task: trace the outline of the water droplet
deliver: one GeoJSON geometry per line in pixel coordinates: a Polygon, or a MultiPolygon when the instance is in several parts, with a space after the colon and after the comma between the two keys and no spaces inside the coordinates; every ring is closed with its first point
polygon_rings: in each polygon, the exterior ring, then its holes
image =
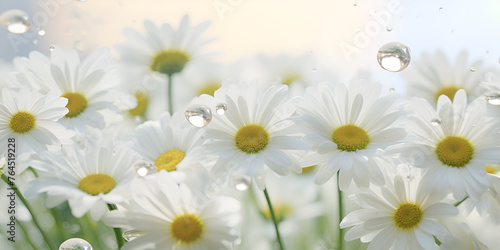
{"type": "Polygon", "coordinates": [[[9,32],[16,34],[21,34],[25,33],[30,30],[31,26],[31,22],[30,21],[27,13],[21,10],[15,9],[11,10],[9,10],[0,15],[0,23],[3,27],[3,28],[9,32]]]}
{"type": "Polygon", "coordinates": [[[251,177],[246,175],[237,175],[232,178],[232,181],[234,185],[234,188],[239,191],[244,191],[248,189],[250,187],[251,183],[251,177]]]}
{"type": "Polygon", "coordinates": [[[389,32],[390,32],[394,29],[390,26],[388,26],[386,30],[389,32]]]}
{"type": "Polygon", "coordinates": [[[59,250],[93,250],[93,248],[90,243],[82,239],[78,238],[72,238],[65,241],[60,245],[59,250]]]}
{"type": "Polygon", "coordinates": [[[143,233],[145,232],[141,231],[132,229],[131,230],[127,230],[123,232],[122,237],[128,242],[129,242],[145,234],[143,233]]]}
{"type": "Polygon", "coordinates": [[[50,45],[49,47],[49,51],[51,51],[51,52],[55,50],[55,46],[54,45],[50,45]]]}
{"type": "Polygon", "coordinates": [[[312,72],[317,72],[317,70],[318,69],[314,68],[313,67],[312,72]]]}
{"type": "Polygon", "coordinates": [[[438,126],[442,124],[442,120],[439,118],[435,118],[431,119],[430,123],[434,126],[438,126]]]}
{"type": "Polygon", "coordinates": [[[134,163],[134,168],[136,171],[137,175],[143,177],[147,175],[153,174],[157,172],[157,168],[156,167],[153,163],[143,160],[139,160],[134,163]]]}
{"type": "Polygon", "coordinates": [[[35,39],[32,41],[33,45],[38,45],[38,41],[39,40],[35,39]]]}
{"type": "Polygon", "coordinates": [[[38,35],[40,36],[44,36],[46,33],[45,29],[43,28],[45,27],[38,27],[37,30],[38,35]]]}
{"type": "Polygon", "coordinates": [[[472,66],[468,69],[472,72],[476,72],[477,68],[473,66],[472,66]]]}
{"type": "Polygon", "coordinates": [[[356,6],[359,4],[356,2],[354,2],[353,5],[356,6]]]}
{"type": "Polygon", "coordinates": [[[490,91],[484,94],[486,100],[489,104],[494,105],[500,105],[500,91],[497,91],[493,90],[495,91],[490,91]]]}
{"type": "Polygon", "coordinates": [[[440,7],[439,10],[439,12],[442,12],[443,11],[443,7],[440,7]]]}
{"type": "Polygon", "coordinates": [[[215,108],[217,114],[222,116],[223,115],[226,113],[227,109],[227,105],[228,104],[220,103],[216,105],[215,108]]]}
{"type": "Polygon", "coordinates": [[[394,93],[395,92],[395,88],[390,88],[389,91],[390,93],[394,93]]]}
{"type": "Polygon", "coordinates": [[[185,113],[185,117],[188,121],[191,124],[196,127],[203,127],[207,125],[211,122],[212,118],[212,113],[211,109],[205,106],[199,104],[188,107],[185,113]]]}
{"type": "Polygon", "coordinates": [[[402,43],[396,42],[392,42],[382,46],[379,50],[377,54],[377,59],[380,66],[387,71],[396,72],[400,71],[404,69],[409,65],[411,58],[410,52],[410,48],[402,43]]]}

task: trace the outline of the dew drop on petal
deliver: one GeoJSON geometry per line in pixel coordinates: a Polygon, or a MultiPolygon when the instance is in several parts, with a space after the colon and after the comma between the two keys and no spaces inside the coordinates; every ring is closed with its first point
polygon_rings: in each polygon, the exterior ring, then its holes
{"type": "Polygon", "coordinates": [[[228,104],[220,103],[216,105],[215,108],[217,114],[222,116],[223,115],[226,113],[227,109],[227,105],[228,104]]]}
{"type": "Polygon", "coordinates": [[[390,93],[394,93],[395,92],[395,88],[390,88],[389,91],[390,93]]]}
{"type": "Polygon", "coordinates": [[[51,51],[51,52],[55,50],[55,46],[54,45],[50,45],[49,47],[49,51],[51,51]]]}
{"type": "Polygon", "coordinates": [[[203,127],[207,125],[211,122],[212,118],[212,113],[211,109],[205,106],[198,104],[190,106],[186,109],[185,113],[185,117],[190,124],[196,127],[203,127]]]}
{"type": "Polygon", "coordinates": [[[400,71],[404,69],[409,65],[411,58],[410,52],[410,48],[402,43],[396,42],[392,42],[382,46],[379,50],[377,54],[377,59],[380,66],[387,71],[396,72],[400,71]]]}
{"type": "Polygon", "coordinates": [[[157,172],[157,169],[155,165],[151,162],[150,162],[143,160],[139,160],[134,163],[134,168],[138,176],[143,177],[148,175],[153,174],[157,172]]]}
{"type": "Polygon", "coordinates": [[[233,185],[234,183],[234,188],[239,191],[244,191],[248,189],[250,187],[251,183],[251,177],[246,175],[237,175],[232,178],[233,185]]]}
{"type": "Polygon", "coordinates": [[[356,6],[359,4],[356,2],[354,2],[353,5],[356,6]]]}
{"type": "Polygon", "coordinates": [[[93,249],[92,245],[88,242],[82,239],[78,238],[72,238],[65,241],[60,245],[59,250],[93,250],[93,249]]]}
{"type": "Polygon", "coordinates": [[[314,68],[313,67],[312,72],[317,72],[317,70],[318,69],[314,68]]]}
{"type": "Polygon", "coordinates": [[[5,12],[0,15],[0,23],[4,29],[11,33],[17,34],[21,34],[25,33],[31,29],[31,21],[30,21],[27,13],[21,10],[15,9],[11,10],[9,10],[5,12]]]}
{"type": "Polygon", "coordinates": [[[439,10],[439,12],[442,12],[443,11],[443,7],[440,7],[439,10]]]}
{"type": "Polygon", "coordinates": [[[127,230],[122,233],[122,237],[128,242],[129,242],[145,234],[144,233],[144,232],[138,230],[130,229],[132,230],[127,230]]]}
{"type": "Polygon", "coordinates": [[[495,91],[490,91],[484,94],[484,96],[487,102],[492,105],[500,105],[500,91],[494,90],[495,91]]]}
{"type": "Polygon", "coordinates": [[[472,72],[476,72],[477,68],[473,66],[472,66],[468,69],[472,72]]]}
{"type": "Polygon", "coordinates": [[[40,36],[44,36],[46,33],[45,29],[43,28],[45,27],[38,27],[37,30],[38,35],[40,36]]]}
{"type": "Polygon", "coordinates": [[[438,126],[442,124],[442,120],[439,118],[433,118],[432,120],[431,118],[431,122],[430,120],[431,125],[436,126],[438,126]]]}
{"type": "Polygon", "coordinates": [[[390,32],[394,29],[390,26],[385,29],[389,32],[390,32]]]}

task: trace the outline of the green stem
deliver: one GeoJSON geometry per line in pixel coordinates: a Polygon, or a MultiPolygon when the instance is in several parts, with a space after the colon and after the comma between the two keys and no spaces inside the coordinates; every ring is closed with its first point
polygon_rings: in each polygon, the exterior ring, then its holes
{"type": "MultiPolygon", "coordinates": [[[[118,249],[122,249],[121,248],[124,244],[124,240],[122,236],[122,230],[119,228],[113,228],[115,235],[118,247],[118,249]]],[[[117,210],[117,206],[114,204],[107,204],[109,211],[117,210]]]]}
{"type": "Polygon", "coordinates": [[[343,194],[341,190],[340,191],[340,186],[339,171],[337,174],[337,179],[338,199],[338,216],[339,220],[338,237],[338,241],[337,250],[342,250],[343,248],[344,236],[343,238],[344,231],[341,227],[340,229],[340,224],[343,218],[344,218],[343,209],[343,194]]]}
{"type": "Polygon", "coordinates": [[[168,74],[168,93],[167,97],[168,101],[168,110],[171,116],[172,115],[173,115],[174,110],[173,103],[173,97],[172,93],[173,85],[173,80],[172,78],[173,74],[168,74]]]}
{"type": "Polygon", "coordinates": [[[43,231],[39,224],[34,213],[32,212],[33,210],[30,205],[24,197],[19,191],[15,184],[11,184],[5,174],[1,174],[1,177],[3,181],[13,189],[19,198],[23,203],[29,212],[33,219],[33,221],[36,226],[42,235],[42,236],[44,240],[50,248],[51,249],[57,249],[50,243],[52,242],[48,240],[49,238],[46,234],[44,230],[43,231]]]}
{"type": "Polygon", "coordinates": [[[26,240],[30,245],[33,249],[37,249],[37,248],[31,240],[26,231],[26,230],[19,220],[15,219],[15,220],[21,229],[23,233],[23,235],[26,240]]]}
{"type": "Polygon", "coordinates": [[[269,208],[272,220],[273,221],[277,237],[278,245],[279,243],[280,250],[283,250],[284,248],[281,239],[278,226],[278,222],[275,215],[269,195],[266,188],[265,190],[264,188],[264,194],[269,208]]]}
{"type": "Polygon", "coordinates": [[[462,200],[455,203],[454,206],[457,207],[467,199],[470,197],[468,196],[466,196],[466,197],[462,199],[462,200]]]}

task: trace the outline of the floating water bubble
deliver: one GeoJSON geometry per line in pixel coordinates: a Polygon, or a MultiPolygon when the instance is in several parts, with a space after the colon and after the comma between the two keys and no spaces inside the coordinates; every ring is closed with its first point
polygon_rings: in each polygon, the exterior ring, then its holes
{"type": "Polygon", "coordinates": [[[55,50],[55,46],[54,45],[50,45],[49,47],[49,51],[51,51],[51,52],[55,50]]]}
{"type": "Polygon", "coordinates": [[[251,177],[246,175],[237,175],[232,178],[233,185],[234,183],[234,188],[239,191],[244,191],[248,189],[250,187],[251,183],[251,177]]]}
{"type": "Polygon", "coordinates": [[[400,71],[404,69],[409,65],[411,58],[410,52],[410,48],[402,43],[396,42],[392,42],[382,46],[379,50],[377,54],[377,59],[380,66],[387,71],[396,72],[400,71]]]}
{"type": "Polygon", "coordinates": [[[489,104],[494,105],[500,105],[500,91],[493,90],[495,91],[490,91],[484,94],[486,100],[489,104]]]}
{"type": "Polygon", "coordinates": [[[128,242],[133,240],[140,236],[144,235],[144,232],[142,231],[131,229],[132,230],[127,230],[122,233],[122,237],[128,242]]]}
{"type": "Polygon", "coordinates": [[[440,7],[439,10],[439,12],[442,12],[443,11],[443,7],[440,7]]]}
{"type": "Polygon", "coordinates": [[[211,122],[212,118],[212,113],[211,109],[205,106],[198,104],[190,106],[186,109],[185,113],[185,117],[188,121],[191,124],[196,127],[203,127],[207,125],[211,122]]]}
{"type": "Polygon", "coordinates": [[[312,72],[317,72],[317,70],[318,69],[314,68],[313,67],[312,72]]]}
{"type": "Polygon", "coordinates": [[[221,103],[220,103],[215,106],[216,113],[219,115],[224,115],[226,113],[227,109],[227,104],[221,103]]]}
{"type": "Polygon", "coordinates": [[[148,175],[153,174],[157,172],[157,168],[156,167],[153,163],[143,160],[139,160],[134,163],[134,168],[136,171],[137,175],[143,177],[148,175]]]}
{"type": "Polygon", "coordinates": [[[468,69],[472,72],[476,72],[477,70],[477,68],[473,66],[472,66],[468,69]]]}
{"type": "Polygon", "coordinates": [[[17,34],[21,34],[25,33],[31,29],[31,23],[30,21],[27,13],[21,10],[15,9],[11,10],[9,10],[5,12],[0,15],[0,23],[3,27],[6,30],[11,33],[17,34]]]}
{"type": "Polygon", "coordinates": [[[430,123],[434,126],[438,126],[442,124],[442,120],[439,118],[435,118],[431,119],[430,123]]]}
{"type": "Polygon", "coordinates": [[[389,91],[390,93],[394,93],[395,92],[395,88],[390,88],[389,91]]]}
{"type": "Polygon", "coordinates": [[[59,250],[93,250],[93,248],[90,243],[82,239],[78,238],[72,238],[65,241],[60,245],[59,250]]]}
{"type": "Polygon", "coordinates": [[[354,2],[353,5],[356,6],[359,4],[356,2],[354,2]]]}
{"type": "Polygon", "coordinates": [[[45,29],[43,28],[45,27],[38,27],[37,30],[38,35],[40,36],[44,36],[46,33],[45,29]]]}

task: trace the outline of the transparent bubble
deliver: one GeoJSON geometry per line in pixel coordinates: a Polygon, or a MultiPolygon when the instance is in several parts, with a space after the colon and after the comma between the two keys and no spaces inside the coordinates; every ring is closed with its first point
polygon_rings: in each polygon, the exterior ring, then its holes
{"type": "Polygon", "coordinates": [[[144,235],[144,232],[142,231],[131,229],[132,230],[127,230],[123,232],[122,237],[128,242],[133,240],[140,236],[144,235]]]}
{"type": "Polygon", "coordinates": [[[155,165],[151,162],[150,162],[143,160],[139,160],[134,163],[134,168],[138,176],[144,177],[144,176],[156,173],[157,171],[157,169],[155,165]]]}
{"type": "Polygon", "coordinates": [[[38,27],[37,30],[37,32],[39,36],[43,36],[46,35],[46,31],[45,31],[44,27],[38,27]]]}
{"type": "Polygon", "coordinates": [[[435,118],[431,119],[430,123],[434,126],[438,126],[442,124],[442,120],[439,118],[435,118]]]}
{"type": "Polygon", "coordinates": [[[492,105],[500,105],[500,91],[494,90],[495,91],[490,91],[484,94],[484,96],[487,102],[492,105]]]}
{"type": "Polygon", "coordinates": [[[251,177],[250,177],[246,175],[237,175],[232,178],[233,185],[234,183],[234,188],[239,191],[244,191],[248,189],[250,187],[251,183],[251,177]]]}
{"type": "Polygon", "coordinates": [[[216,113],[219,115],[224,115],[226,113],[227,109],[227,104],[221,103],[220,103],[215,106],[216,113]]]}
{"type": "Polygon", "coordinates": [[[396,72],[400,71],[406,68],[409,64],[411,59],[410,52],[410,48],[402,43],[396,42],[392,42],[382,46],[379,50],[377,54],[377,59],[380,66],[387,71],[396,72]]]}
{"type": "Polygon", "coordinates": [[[11,33],[17,34],[21,34],[25,33],[31,29],[31,21],[30,21],[27,13],[21,10],[15,9],[11,10],[9,10],[5,12],[0,15],[0,23],[4,29],[11,33]]]}
{"type": "Polygon", "coordinates": [[[196,127],[203,127],[207,125],[211,122],[212,118],[212,113],[211,109],[205,106],[198,104],[197,104],[187,108],[185,112],[185,117],[188,121],[191,124],[196,127]]]}
{"type": "Polygon", "coordinates": [[[389,91],[390,93],[394,93],[395,92],[395,88],[390,88],[389,91]]]}
{"type": "Polygon", "coordinates": [[[59,250],[93,250],[93,248],[90,243],[82,239],[78,238],[72,238],[65,241],[60,245],[59,250]]]}
{"type": "Polygon", "coordinates": [[[49,47],[49,51],[51,51],[51,52],[55,50],[55,46],[54,45],[50,45],[49,47]]]}

